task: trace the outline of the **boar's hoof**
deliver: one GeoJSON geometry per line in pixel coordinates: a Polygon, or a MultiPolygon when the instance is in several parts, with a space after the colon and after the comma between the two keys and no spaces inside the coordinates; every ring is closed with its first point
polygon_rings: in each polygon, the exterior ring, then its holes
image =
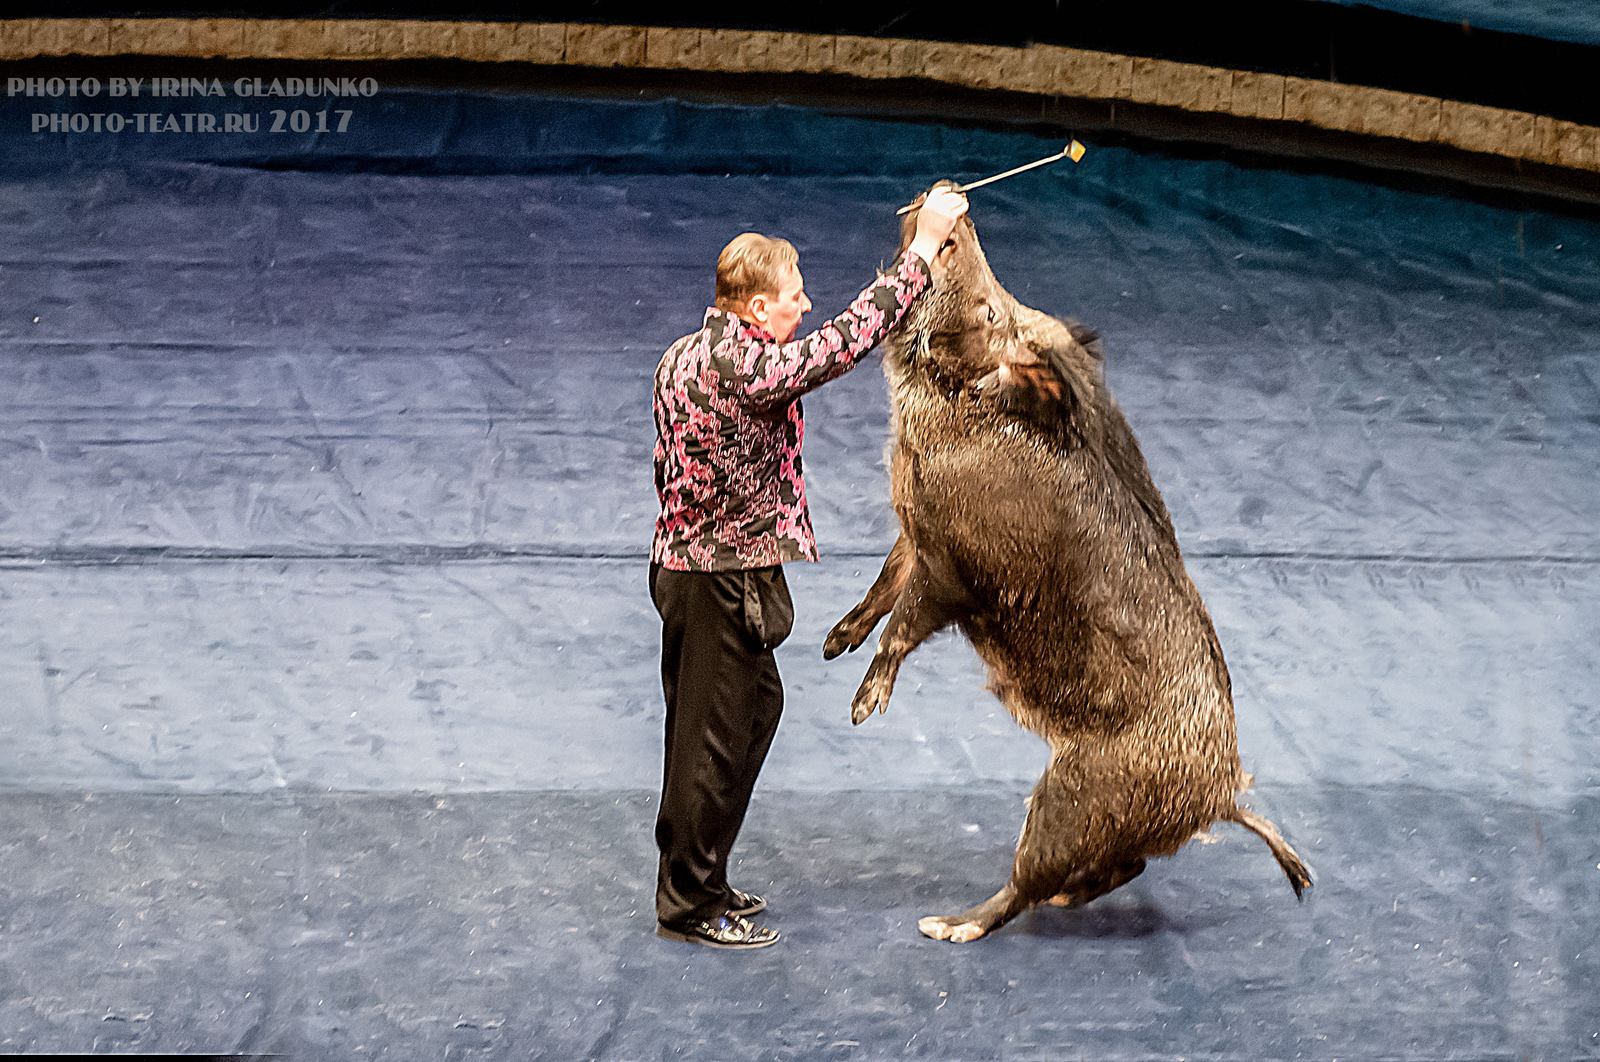
{"type": "Polygon", "coordinates": [[[869,700],[864,701],[859,693],[852,705],[852,724],[858,726],[871,716],[876,707],[875,702],[869,700]]]}
{"type": "Polygon", "coordinates": [[[881,665],[881,660],[875,658],[852,701],[852,723],[858,726],[876,711],[886,711],[893,685],[893,669],[881,665]]]}
{"type": "Polygon", "coordinates": [[[979,939],[986,933],[986,928],[977,922],[963,920],[963,916],[927,916],[918,921],[918,931],[933,939],[964,943],[979,939]]]}
{"type": "Polygon", "coordinates": [[[824,660],[831,660],[847,651],[852,652],[859,648],[865,639],[865,634],[858,634],[851,629],[849,615],[835,625],[826,638],[823,653],[824,660]]]}

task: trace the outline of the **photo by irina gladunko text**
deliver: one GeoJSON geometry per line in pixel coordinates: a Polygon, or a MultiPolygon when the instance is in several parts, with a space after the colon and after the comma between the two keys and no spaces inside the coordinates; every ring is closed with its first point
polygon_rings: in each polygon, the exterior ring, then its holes
{"type": "Polygon", "coordinates": [[[217,97],[260,98],[289,97],[368,97],[376,95],[380,88],[372,77],[350,78],[285,77],[281,78],[240,77],[227,82],[219,78],[185,77],[9,77],[6,83],[7,96],[12,97],[61,98],[217,97]]]}
{"type": "Polygon", "coordinates": [[[38,100],[40,109],[29,113],[27,131],[34,134],[238,134],[275,133],[302,134],[343,133],[349,130],[354,111],[327,107],[333,100],[371,98],[379,92],[379,83],[372,77],[241,77],[230,79],[195,77],[32,77],[7,77],[5,84],[7,98],[38,100]],[[152,105],[156,101],[179,99],[207,100],[216,98],[258,101],[309,101],[309,107],[219,109],[203,104],[196,110],[168,111],[152,105]]]}

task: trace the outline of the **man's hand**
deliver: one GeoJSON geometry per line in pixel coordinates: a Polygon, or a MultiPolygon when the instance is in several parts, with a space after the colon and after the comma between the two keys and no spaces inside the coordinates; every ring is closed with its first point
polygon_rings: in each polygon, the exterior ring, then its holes
{"type": "Polygon", "coordinates": [[[940,187],[931,192],[918,210],[916,233],[909,249],[931,264],[936,253],[949,237],[959,219],[967,212],[968,204],[966,196],[947,187],[940,187]]]}

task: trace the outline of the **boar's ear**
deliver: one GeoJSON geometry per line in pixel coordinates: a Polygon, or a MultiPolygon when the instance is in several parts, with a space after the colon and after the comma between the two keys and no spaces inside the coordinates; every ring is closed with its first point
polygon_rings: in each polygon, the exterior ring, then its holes
{"type": "Polygon", "coordinates": [[[1075,320],[1067,319],[1064,323],[1073,340],[1082,347],[1098,362],[1103,362],[1104,358],[1103,347],[1099,332],[1075,320]]]}

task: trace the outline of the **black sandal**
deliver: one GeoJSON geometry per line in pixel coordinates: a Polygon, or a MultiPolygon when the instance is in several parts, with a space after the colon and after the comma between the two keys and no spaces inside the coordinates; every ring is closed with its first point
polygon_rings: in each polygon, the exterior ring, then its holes
{"type": "Polygon", "coordinates": [[[700,920],[670,925],[658,923],[657,934],[663,938],[694,943],[717,948],[747,950],[766,947],[777,943],[780,938],[778,931],[757,925],[745,918],[730,912],[710,921],[700,920]]]}
{"type": "Polygon", "coordinates": [[[735,916],[748,917],[766,910],[767,902],[761,896],[736,889],[730,889],[732,900],[728,913],[735,916]]]}

